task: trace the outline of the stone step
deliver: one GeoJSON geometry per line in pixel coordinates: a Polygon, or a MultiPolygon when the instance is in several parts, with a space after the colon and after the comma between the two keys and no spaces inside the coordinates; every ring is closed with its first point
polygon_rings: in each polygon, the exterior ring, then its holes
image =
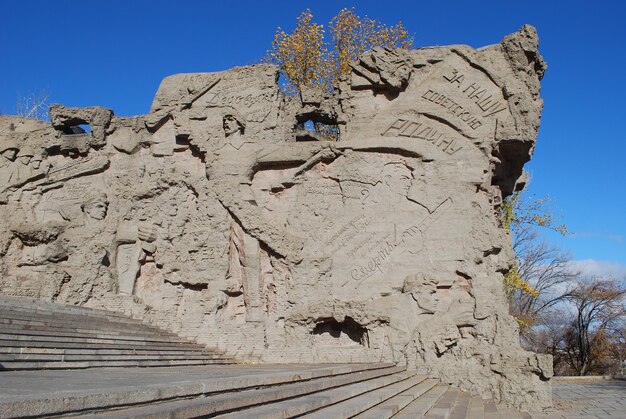
{"type": "Polygon", "coordinates": [[[44,314],[32,313],[0,312],[1,325],[13,324],[34,325],[46,325],[60,327],[66,327],[70,326],[92,329],[112,329],[116,330],[121,329],[143,331],[150,331],[156,333],[168,333],[152,326],[129,318],[127,322],[121,322],[104,319],[94,319],[84,318],[79,315],[73,315],[61,316],[56,314],[42,313],[44,314]]]}
{"type": "Polygon", "coordinates": [[[69,313],[75,313],[88,316],[98,316],[106,318],[118,318],[122,320],[128,319],[128,317],[122,313],[108,311],[106,310],[78,306],[62,304],[21,297],[0,296],[0,308],[8,307],[10,309],[26,309],[30,311],[40,310],[45,311],[69,313]]]}
{"type": "MultiPolygon", "coordinates": [[[[140,405],[147,408],[164,406],[174,401],[191,402],[199,400],[208,404],[214,403],[222,409],[231,409],[235,406],[255,404],[259,400],[269,400],[328,387],[329,383],[339,385],[378,376],[375,381],[403,370],[390,364],[327,364],[323,365],[270,365],[256,366],[226,365],[156,368],[108,368],[92,371],[10,371],[0,373],[7,388],[20,388],[16,391],[0,398],[0,412],[11,412],[11,416],[45,416],[65,414],[86,414],[103,411],[106,417],[128,417],[123,410],[107,410],[140,405]],[[41,382],[54,382],[54,389],[48,390],[41,382]],[[287,387],[293,384],[302,384],[300,388],[287,387]],[[290,393],[283,393],[288,388],[290,393]]],[[[172,414],[164,417],[181,417],[172,414]]],[[[195,416],[185,413],[182,417],[195,416]]]]}
{"type": "Polygon", "coordinates": [[[500,419],[533,419],[528,412],[521,412],[514,409],[508,408],[504,406],[496,406],[497,412],[497,416],[491,416],[500,419]]]}
{"type": "Polygon", "coordinates": [[[459,393],[453,406],[448,416],[449,419],[464,419],[468,417],[469,411],[469,404],[472,397],[469,393],[463,392],[459,393]]]}
{"type": "Polygon", "coordinates": [[[130,331],[172,334],[152,327],[142,323],[132,324],[126,324],[103,321],[99,322],[83,321],[80,318],[72,319],[68,325],[68,320],[64,319],[42,318],[41,317],[23,318],[26,316],[13,316],[10,318],[4,316],[0,318],[0,325],[9,326],[19,326],[35,328],[39,327],[62,328],[73,327],[71,328],[100,329],[98,330],[106,329],[117,330],[122,329],[130,331]]]}
{"type": "MultiPolygon", "coordinates": [[[[67,354],[45,353],[34,353],[4,354],[0,353],[0,364],[7,362],[61,362],[104,361],[120,361],[151,360],[194,360],[211,359],[211,357],[201,353],[191,353],[179,355],[163,353],[133,354],[123,354],[125,355],[113,354],[108,355],[102,354],[67,354]]],[[[212,359],[220,359],[216,357],[212,359]]]]}
{"type": "Polygon", "coordinates": [[[222,413],[253,406],[262,405],[290,398],[297,397],[331,389],[341,390],[342,386],[395,374],[404,371],[402,367],[388,367],[326,377],[317,378],[258,389],[247,390],[216,394],[207,397],[188,400],[181,400],[151,404],[144,406],[137,406],[91,416],[93,418],[111,418],[112,413],[115,418],[182,418],[211,416],[222,413]]]}
{"type": "Polygon", "coordinates": [[[91,335],[59,336],[52,334],[34,334],[2,333],[0,330],[0,346],[3,346],[1,341],[12,341],[35,342],[47,341],[50,342],[66,342],[103,343],[144,345],[150,344],[179,346],[180,345],[192,345],[197,347],[198,345],[189,341],[162,339],[154,338],[140,339],[135,337],[131,337],[104,335],[91,335]]]}
{"type": "Polygon", "coordinates": [[[470,397],[467,413],[466,417],[473,419],[484,419],[484,401],[480,397],[474,396],[476,397],[470,397]]]}
{"type": "Polygon", "coordinates": [[[90,313],[89,311],[83,312],[72,309],[66,311],[62,308],[67,306],[62,306],[57,310],[37,309],[39,308],[30,309],[23,307],[16,307],[2,306],[0,309],[4,316],[11,318],[15,317],[16,318],[67,318],[71,317],[84,319],[86,321],[92,321],[96,322],[103,321],[122,324],[142,324],[141,320],[132,319],[128,317],[112,316],[90,313]]]}
{"type": "Polygon", "coordinates": [[[25,335],[33,337],[66,337],[100,339],[112,339],[128,341],[160,342],[179,343],[190,343],[190,341],[173,335],[163,335],[147,333],[143,334],[129,334],[122,330],[117,331],[81,330],[72,331],[71,329],[63,330],[57,330],[53,329],[49,330],[24,329],[19,327],[6,327],[6,325],[0,325],[0,335],[25,335]]]}
{"type": "MultiPolygon", "coordinates": [[[[426,419],[532,419],[530,415],[526,412],[522,412],[502,406],[497,406],[493,400],[484,400],[477,396],[473,396],[469,393],[463,392],[457,389],[441,385],[437,385],[399,411],[393,417],[403,419],[422,417],[426,419]]],[[[380,417],[392,417],[387,415],[381,415],[380,417]]]]}
{"type": "Polygon", "coordinates": [[[376,419],[380,418],[391,417],[408,405],[417,399],[437,385],[437,381],[433,379],[425,379],[425,380],[403,392],[402,392],[371,408],[355,416],[355,418],[362,419],[376,419]]]}
{"type": "Polygon", "coordinates": [[[316,411],[304,417],[314,419],[319,419],[333,417],[352,417],[364,412],[371,408],[388,400],[423,382],[426,377],[418,375],[414,375],[413,377],[384,387],[378,388],[373,391],[368,392],[333,405],[316,411]]]}
{"type": "Polygon", "coordinates": [[[223,355],[205,350],[195,350],[197,351],[175,349],[165,350],[145,348],[135,349],[95,349],[73,348],[43,348],[21,347],[0,347],[0,354],[50,354],[73,355],[148,355],[152,354],[173,355],[196,355],[201,354],[205,356],[209,356],[218,357],[223,355]]]}
{"type": "Polygon", "coordinates": [[[433,406],[424,417],[426,419],[447,419],[450,415],[450,414],[459,394],[459,390],[451,387],[450,386],[442,396],[433,406]]]}
{"type": "Polygon", "coordinates": [[[86,322],[79,318],[75,318],[48,320],[40,318],[36,319],[12,319],[0,317],[0,329],[5,330],[21,330],[44,331],[93,333],[95,332],[124,334],[138,336],[147,336],[154,335],[168,337],[179,337],[172,333],[145,325],[141,324],[119,324],[108,322],[86,322]]]}
{"type": "Polygon", "coordinates": [[[189,344],[191,345],[172,344],[168,345],[158,344],[151,345],[138,342],[134,344],[118,343],[106,343],[98,342],[94,343],[88,342],[76,342],[48,341],[2,340],[0,343],[0,348],[8,348],[6,349],[21,348],[26,350],[37,349],[57,349],[61,350],[70,349],[103,350],[122,350],[173,351],[190,350],[196,352],[201,351],[205,353],[216,354],[223,354],[223,352],[216,349],[207,348],[197,345],[189,344]]]}
{"type": "Polygon", "coordinates": [[[409,419],[420,418],[424,417],[427,413],[435,404],[447,390],[448,386],[441,385],[437,384],[420,397],[409,404],[395,415],[394,418],[409,419]]]}
{"type": "MultiPolygon", "coordinates": [[[[230,418],[264,418],[287,417],[304,415],[326,407],[330,405],[346,401],[381,388],[397,384],[401,392],[425,379],[421,376],[416,376],[416,373],[403,371],[386,376],[346,385],[336,389],[330,389],[274,403],[225,414],[217,417],[230,418]]],[[[323,418],[334,417],[350,417],[345,415],[337,416],[322,415],[323,418]]]]}
{"type": "Polygon", "coordinates": [[[190,340],[123,316],[89,308],[57,305],[49,303],[0,297],[0,370],[65,369],[108,367],[145,367],[191,365],[203,365],[234,362],[232,358],[218,351],[213,351],[190,340]]]}
{"type": "Polygon", "coordinates": [[[485,401],[484,402],[484,418],[487,419],[500,419],[501,417],[498,411],[498,409],[496,405],[493,401],[494,400],[487,400],[485,401]]]}
{"type": "Polygon", "coordinates": [[[227,359],[192,359],[190,360],[130,360],[108,361],[46,361],[30,361],[0,362],[0,371],[5,370],[35,370],[58,369],[77,369],[110,367],[152,367],[175,366],[200,365],[223,364],[229,364],[235,362],[227,359]]]}
{"type": "Polygon", "coordinates": [[[147,332],[137,332],[122,330],[90,329],[92,330],[67,327],[66,328],[46,327],[20,327],[20,325],[13,325],[9,326],[0,324],[0,333],[26,335],[38,336],[36,335],[44,336],[48,335],[53,336],[98,336],[107,335],[113,338],[124,336],[130,336],[138,339],[155,337],[162,339],[179,340],[177,341],[189,342],[189,340],[167,334],[158,334],[147,332]]]}

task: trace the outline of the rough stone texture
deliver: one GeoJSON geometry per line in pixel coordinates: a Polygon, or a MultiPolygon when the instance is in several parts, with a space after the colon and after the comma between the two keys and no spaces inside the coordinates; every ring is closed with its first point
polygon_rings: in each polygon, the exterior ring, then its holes
{"type": "Polygon", "coordinates": [[[527,25],[498,44],[476,50],[463,45],[402,51],[375,49],[353,64],[353,71],[332,94],[307,90],[299,97],[284,97],[278,89],[276,68],[267,64],[214,73],[180,74],[163,79],[148,116],[117,117],[108,109],[51,107],[52,126],[15,117],[0,116],[0,221],[0,281],[1,293],[124,311],[248,360],[325,362],[394,361],[474,392],[514,406],[539,408],[550,404],[551,360],[520,349],[516,322],[508,315],[501,279],[512,263],[511,240],[498,217],[502,198],[521,186],[523,165],[532,154],[542,106],[538,85],[546,66],[538,52],[536,30],[527,25]],[[321,129],[307,132],[308,121],[321,129]],[[91,124],[91,133],[81,129],[80,124],[91,124]]]}

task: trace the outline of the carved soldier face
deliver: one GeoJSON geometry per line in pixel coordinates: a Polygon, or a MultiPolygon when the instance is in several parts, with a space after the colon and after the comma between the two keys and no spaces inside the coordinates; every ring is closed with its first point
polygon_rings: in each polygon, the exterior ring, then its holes
{"type": "Polygon", "coordinates": [[[402,80],[404,80],[408,79],[412,69],[409,65],[405,64],[402,64],[394,73],[394,75],[402,80]]]}
{"type": "Polygon", "coordinates": [[[226,115],[223,120],[223,128],[225,133],[227,137],[239,131],[240,131],[244,130],[240,122],[232,115],[226,115]]]}
{"type": "Polygon", "coordinates": [[[17,161],[26,166],[27,165],[28,165],[33,156],[29,155],[22,155],[17,157],[17,161]]]}
{"type": "Polygon", "coordinates": [[[11,161],[15,161],[17,154],[17,149],[11,148],[10,148],[1,152],[2,156],[11,161]]]}
{"type": "Polygon", "coordinates": [[[91,218],[97,220],[102,220],[106,217],[108,206],[108,202],[99,198],[88,202],[84,206],[84,212],[91,218]]]}
{"type": "Polygon", "coordinates": [[[30,164],[33,168],[38,169],[40,168],[42,162],[42,158],[38,156],[35,156],[31,159],[30,164]]]}
{"type": "Polygon", "coordinates": [[[406,196],[411,186],[412,180],[411,170],[402,164],[388,164],[383,171],[385,182],[389,188],[390,191],[397,195],[406,196]]]}

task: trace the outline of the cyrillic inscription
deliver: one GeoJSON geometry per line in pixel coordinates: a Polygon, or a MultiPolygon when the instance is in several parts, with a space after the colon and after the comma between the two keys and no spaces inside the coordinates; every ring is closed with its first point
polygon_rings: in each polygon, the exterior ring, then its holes
{"type": "Polygon", "coordinates": [[[403,119],[398,119],[381,134],[383,136],[398,136],[416,138],[422,139],[430,143],[450,155],[452,155],[462,149],[462,147],[457,140],[447,137],[440,131],[422,122],[415,122],[403,119]]]}
{"type": "Polygon", "coordinates": [[[462,106],[450,98],[442,94],[432,90],[429,90],[422,95],[422,98],[448,109],[452,114],[464,122],[471,128],[475,130],[483,124],[478,118],[473,115],[462,106]]]}
{"type": "Polygon", "coordinates": [[[483,113],[483,117],[488,117],[496,114],[506,109],[506,104],[499,100],[497,98],[494,94],[489,94],[486,88],[475,82],[465,81],[465,75],[456,69],[452,69],[452,74],[448,75],[443,75],[443,78],[451,84],[456,86],[459,90],[474,102],[475,102],[483,113]]]}

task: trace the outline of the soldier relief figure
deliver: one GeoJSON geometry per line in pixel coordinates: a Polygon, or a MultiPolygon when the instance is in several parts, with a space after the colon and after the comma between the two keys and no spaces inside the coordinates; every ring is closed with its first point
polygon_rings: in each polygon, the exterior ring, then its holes
{"type": "Polygon", "coordinates": [[[112,234],[105,221],[108,212],[109,200],[105,192],[96,192],[80,205],[82,215],[80,219],[71,219],[59,237],[58,242],[68,256],[67,260],[62,265],[69,278],[68,282],[62,284],[58,298],[60,300],[75,304],[83,304],[94,296],[101,296],[114,290],[116,286],[113,281],[113,277],[107,266],[108,255],[112,234]]]}
{"type": "Polygon", "coordinates": [[[95,196],[81,205],[81,209],[86,217],[90,218],[94,220],[104,220],[107,214],[108,205],[109,205],[108,199],[105,193],[100,193],[95,196]]]}

